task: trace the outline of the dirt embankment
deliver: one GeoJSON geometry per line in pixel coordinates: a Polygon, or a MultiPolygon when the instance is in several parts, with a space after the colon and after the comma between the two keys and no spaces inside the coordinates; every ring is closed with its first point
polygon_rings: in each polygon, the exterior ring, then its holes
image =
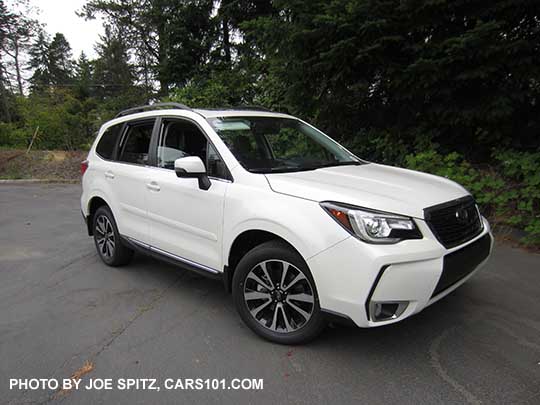
{"type": "Polygon", "coordinates": [[[25,150],[0,150],[0,179],[35,179],[58,180],[80,180],[80,164],[87,156],[87,151],[47,151],[39,150],[31,151],[27,154],[25,150]]]}

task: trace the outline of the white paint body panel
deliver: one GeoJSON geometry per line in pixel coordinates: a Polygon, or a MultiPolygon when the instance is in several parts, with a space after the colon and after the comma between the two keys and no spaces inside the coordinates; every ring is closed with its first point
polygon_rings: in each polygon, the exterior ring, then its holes
{"type": "Polygon", "coordinates": [[[468,195],[467,191],[457,183],[441,177],[410,170],[370,163],[362,166],[348,166],[324,168],[313,171],[267,175],[271,186],[274,191],[285,194],[310,199],[316,201],[328,201],[346,202],[353,205],[420,218],[423,218],[423,209],[427,207],[468,195]]]}
{"type": "Polygon", "coordinates": [[[201,190],[198,186],[198,180],[193,178],[178,178],[173,170],[154,168],[148,168],[150,181],[159,186],[159,191],[149,190],[147,194],[151,241],[151,245],[178,256],[214,269],[222,269],[221,243],[222,239],[223,209],[225,194],[230,183],[214,180],[209,190],[201,190]]]}
{"type": "Polygon", "coordinates": [[[164,251],[220,272],[227,266],[231,247],[238,236],[247,231],[260,230],[273,233],[290,243],[304,259],[312,272],[322,308],[348,317],[361,327],[379,326],[406,318],[446,295],[468,279],[472,273],[439,296],[430,298],[441,274],[443,257],[490,232],[489,225],[485,220],[482,234],[461,246],[446,250],[436,239],[423,219],[423,208],[469,195],[463,187],[447,179],[413,171],[374,164],[328,168],[305,172],[263,175],[250,173],[243,168],[207,122],[205,117],[232,115],[248,115],[289,117],[282,114],[255,112],[161,110],[135,114],[110,121],[101,128],[97,141],[108,126],[133,119],[161,116],[187,118],[197,123],[205,132],[223,159],[235,181],[213,180],[209,190],[200,190],[196,179],[178,178],[173,170],[103,161],[95,152],[95,143],[89,153],[89,167],[83,178],[81,205],[83,215],[88,217],[91,198],[100,197],[111,207],[121,233],[164,251]],[[322,201],[334,201],[414,217],[424,239],[403,241],[393,245],[375,245],[365,243],[353,237],[333,220],[318,204],[322,201]],[[374,323],[367,318],[365,303],[383,266],[388,266],[373,292],[373,299],[384,301],[410,301],[410,305],[401,316],[393,320],[374,323]],[[106,177],[105,172],[113,172],[114,178],[106,177]]]}

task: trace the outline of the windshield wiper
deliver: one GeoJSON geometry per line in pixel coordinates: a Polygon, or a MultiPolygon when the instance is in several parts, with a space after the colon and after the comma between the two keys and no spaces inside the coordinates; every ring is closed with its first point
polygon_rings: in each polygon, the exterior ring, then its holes
{"type": "Polygon", "coordinates": [[[258,168],[248,169],[249,172],[254,173],[283,173],[296,172],[301,171],[314,170],[319,167],[277,167],[273,168],[258,168]]]}
{"type": "Polygon", "coordinates": [[[330,167],[339,166],[363,165],[365,163],[358,161],[348,161],[346,162],[335,162],[315,165],[307,166],[292,167],[284,166],[277,167],[257,168],[247,169],[253,173],[285,173],[305,171],[318,170],[317,169],[330,167]]]}
{"type": "Polygon", "coordinates": [[[323,168],[339,166],[357,166],[362,165],[365,163],[358,161],[348,161],[344,162],[335,162],[321,165],[316,168],[323,168]]]}

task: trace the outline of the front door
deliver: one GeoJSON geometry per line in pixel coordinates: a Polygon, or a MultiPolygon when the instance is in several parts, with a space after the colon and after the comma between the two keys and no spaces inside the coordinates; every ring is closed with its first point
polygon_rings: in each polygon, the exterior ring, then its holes
{"type": "Polygon", "coordinates": [[[148,214],[151,232],[151,245],[168,254],[193,264],[220,271],[222,266],[221,248],[224,202],[225,195],[230,182],[227,178],[226,169],[221,159],[201,129],[194,123],[186,119],[168,118],[161,119],[157,148],[157,164],[151,171],[148,196],[148,214]],[[212,183],[208,190],[199,189],[198,179],[178,178],[174,170],[174,162],[178,157],[198,156],[205,164],[212,183]]]}

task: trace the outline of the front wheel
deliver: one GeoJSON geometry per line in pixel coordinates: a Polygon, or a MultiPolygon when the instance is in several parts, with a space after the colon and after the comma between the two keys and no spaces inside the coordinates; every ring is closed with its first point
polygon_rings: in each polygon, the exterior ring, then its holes
{"type": "Polygon", "coordinates": [[[239,263],[233,277],[233,295],[236,307],[242,319],[254,332],[266,339],[280,344],[293,344],[304,343],[314,338],[321,332],[325,325],[324,317],[320,309],[317,293],[313,279],[309,270],[303,259],[292,249],[284,243],[276,241],[271,241],[258,246],[246,254],[239,263]]]}

